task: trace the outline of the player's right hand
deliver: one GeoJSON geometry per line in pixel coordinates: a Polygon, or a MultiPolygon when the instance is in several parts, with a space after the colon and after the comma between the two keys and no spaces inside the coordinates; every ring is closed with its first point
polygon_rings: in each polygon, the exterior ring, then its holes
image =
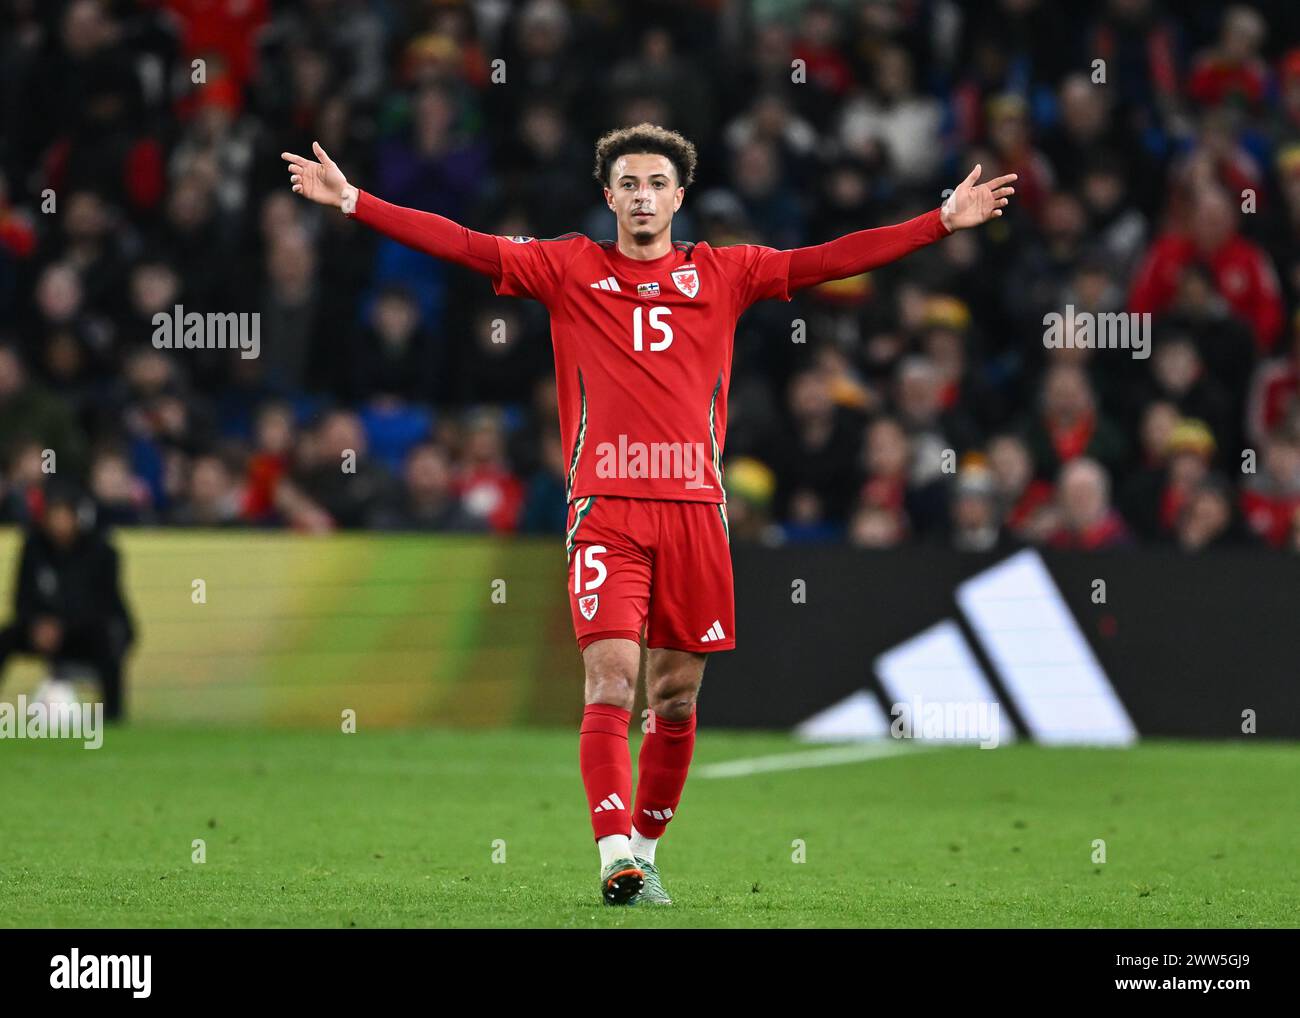
{"type": "Polygon", "coordinates": [[[293,192],[320,204],[342,207],[343,200],[350,187],[344,175],[323,149],[318,142],[313,142],[313,150],[319,161],[314,161],[290,152],[282,152],[281,157],[287,162],[293,192]]]}

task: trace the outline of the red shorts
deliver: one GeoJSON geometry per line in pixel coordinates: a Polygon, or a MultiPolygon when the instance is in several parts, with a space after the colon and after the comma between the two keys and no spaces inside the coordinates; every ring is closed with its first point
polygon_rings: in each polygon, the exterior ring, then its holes
{"type": "Polygon", "coordinates": [[[707,652],[734,648],[734,592],[725,505],[711,503],[638,499],[599,495],[576,499],[569,506],[567,538],[569,591],[576,635],[581,650],[599,639],[620,638],[639,641],[644,632],[647,647],[707,652]]]}

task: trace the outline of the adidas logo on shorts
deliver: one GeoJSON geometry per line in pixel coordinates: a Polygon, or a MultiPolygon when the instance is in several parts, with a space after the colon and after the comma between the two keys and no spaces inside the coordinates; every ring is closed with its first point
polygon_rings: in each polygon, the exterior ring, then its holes
{"type": "Polygon", "coordinates": [[[725,635],[719,621],[715,620],[707,632],[700,638],[701,642],[708,642],[721,640],[725,638],[725,635]]]}

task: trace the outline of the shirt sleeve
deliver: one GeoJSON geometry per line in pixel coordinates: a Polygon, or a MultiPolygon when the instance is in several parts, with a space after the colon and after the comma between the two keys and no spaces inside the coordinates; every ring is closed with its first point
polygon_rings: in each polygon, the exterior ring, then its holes
{"type": "Polygon", "coordinates": [[[449,260],[496,279],[500,269],[497,249],[493,236],[468,229],[442,216],[389,204],[362,190],[358,190],[355,208],[346,215],[409,247],[441,259],[449,260]]]}
{"type": "Polygon", "coordinates": [[[790,254],[788,288],[796,290],[834,280],[847,278],[880,267],[951,234],[942,221],[941,210],[937,208],[903,223],[853,232],[823,244],[793,250],[790,254]]]}
{"type": "Polygon", "coordinates": [[[791,252],[762,246],[741,244],[714,249],[730,275],[737,299],[737,313],[742,312],[757,301],[768,299],[791,300],[788,285],[791,252]]]}
{"type": "Polygon", "coordinates": [[[564,274],[564,265],[572,245],[572,237],[561,240],[540,240],[530,237],[515,237],[495,236],[500,262],[500,274],[493,279],[494,290],[498,295],[530,297],[546,303],[560,290],[564,274]]]}

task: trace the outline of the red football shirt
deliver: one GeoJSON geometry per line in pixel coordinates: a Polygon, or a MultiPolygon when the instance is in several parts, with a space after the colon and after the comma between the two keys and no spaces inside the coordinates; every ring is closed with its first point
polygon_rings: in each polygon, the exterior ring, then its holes
{"type": "Polygon", "coordinates": [[[644,262],[623,255],[612,241],[599,242],[574,234],[550,240],[497,237],[502,271],[492,282],[497,294],[535,298],[550,311],[562,438],[569,463],[567,489],[569,500],[594,495],[724,503],[721,463],[726,431],[728,389],[736,320],[753,302],[770,297],[789,300],[790,252],[750,244],[713,248],[706,243],[675,242],[670,253],[644,262]]]}
{"type": "Polygon", "coordinates": [[[401,243],[490,276],[497,294],[534,297],[550,310],[562,435],[569,461],[567,492],[569,500],[595,495],[723,503],[722,466],[734,325],[746,308],[762,298],[790,299],[793,290],[863,273],[949,235],[939,208],[898,224],[851,233],[822,244],[786,251],[749,244],[713,249],[706,243],[675,242],[669,254],[649,262],[623,256],[613,241],[596,242],[576,233],[548,241],[475,232],[439,215],[394,206],[360,190],[349,214],[401,243]]]}

